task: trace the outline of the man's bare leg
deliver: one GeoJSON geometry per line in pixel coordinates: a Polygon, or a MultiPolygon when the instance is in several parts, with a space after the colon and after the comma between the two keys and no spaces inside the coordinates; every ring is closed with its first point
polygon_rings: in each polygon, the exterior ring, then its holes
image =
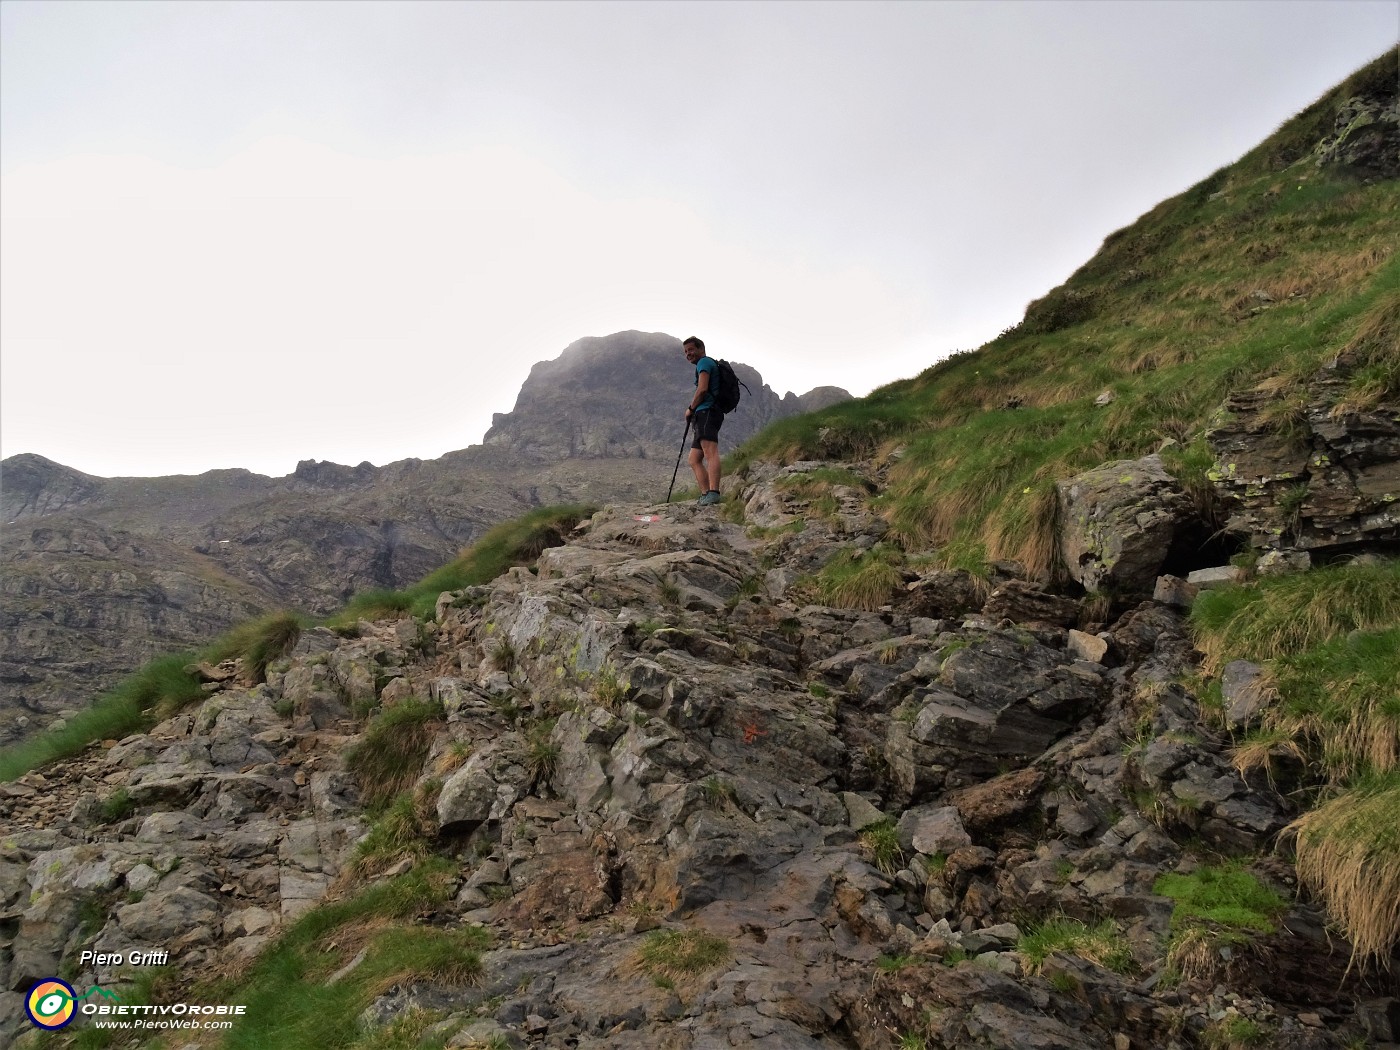
{"type": "MultiPolygon", "coordinates": [[[[702,461],[704,457],[701,449],[691,448],[688,461],[695,478],[702,497],[708,489],[709,478],[706,468],[708,464],[702,461]]],[[[702,442],[702,447],[707,444],[718,445],[715,443],[702,442]]]]}
{"type": "Polygon", "coordinates": [[[721,461],[717,442],[701,440],[701,447],[705,470],[705,477],[700,480],[702,490],[720,491],[721,469],[721,461]]]}

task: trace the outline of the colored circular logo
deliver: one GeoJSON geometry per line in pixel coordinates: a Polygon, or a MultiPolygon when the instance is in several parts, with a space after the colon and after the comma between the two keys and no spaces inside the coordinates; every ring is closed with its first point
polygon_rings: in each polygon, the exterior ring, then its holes
{"type": "Polygon", "coordinates": [[[27,1015],[33,1024],[43,1029],[54,1030],[63,1028],[74,1019],[76,994],[72,986],[56,977],[40,980],[29,992],[25,1004],[27,1015]]]}

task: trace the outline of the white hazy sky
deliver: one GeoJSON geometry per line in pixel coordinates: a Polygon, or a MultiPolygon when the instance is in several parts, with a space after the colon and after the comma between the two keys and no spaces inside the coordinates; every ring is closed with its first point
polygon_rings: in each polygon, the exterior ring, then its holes
{"type": "MultiPolygon", "coordinates": [[[[1107,234],[1234,159],[1400,35],[1400,0],[761,3],[137,2],[0,1],[0,454],[35,452],[99,476],[189,473],[236,465],[279,476],[304,458],[376,462],[437,455],[480,441],[494,411],[508,411],[530,367],[580,337],[629,329],[703,335],[715,355],[752,363],[779,392],[835,383],[860,394],[994,336],[1090,256],[1107,234]]],[[[677,429],[691,379],[677,354],[677,429]]]]}

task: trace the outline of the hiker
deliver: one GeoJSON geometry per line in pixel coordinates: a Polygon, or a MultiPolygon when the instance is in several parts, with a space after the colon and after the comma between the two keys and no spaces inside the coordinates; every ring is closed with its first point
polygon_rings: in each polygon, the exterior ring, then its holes
{"type": "Polygon", "coordinates": [[[687,361],[696,367],[695,393],[684,415],[688,423],[693,425],[695,434],[689,458],[689,462],[702,495],[697,502],[703,507],[721,502],[720,490],[721,466],[718,444],[718,438],[724,415],[715,403],[715,395],[718,389],[718,367],[716,362],[705,354],[705,343],[697,337],[691,336],[682,343],[687,361]]]}

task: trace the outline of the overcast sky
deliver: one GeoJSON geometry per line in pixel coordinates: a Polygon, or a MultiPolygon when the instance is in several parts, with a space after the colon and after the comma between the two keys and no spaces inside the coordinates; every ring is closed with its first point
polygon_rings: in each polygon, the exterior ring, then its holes
{"type": "MultiPolygon", "coordinates": [[[[670,3],[81,2],[4,0],[0,4],[0,454],[35,452],[99,476],[189,473],[235,465],[278,476],[306,457],[352,463],[435,456],[480,441],[494,411],[508,411],[530,367],[581,337],[631,329],[703,336],[715,355],[752,363],[779,392],[835,383],[859,394],[992,338],[1093,253],[1106,235],[1233,160],[1400,35],[1400,0],[1186,2],[670,3]]],[[[691,379],[677,354],[678,427],[691,379]]]]}

